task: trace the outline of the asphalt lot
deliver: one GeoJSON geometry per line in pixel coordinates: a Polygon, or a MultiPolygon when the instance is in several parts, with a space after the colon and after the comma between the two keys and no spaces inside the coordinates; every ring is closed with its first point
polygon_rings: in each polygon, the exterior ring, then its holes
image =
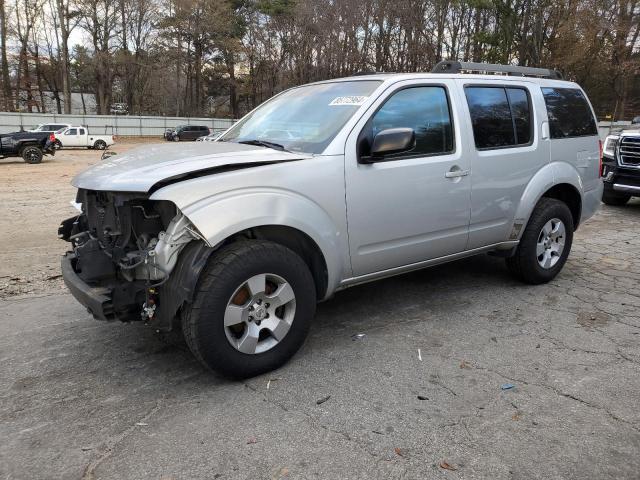
{"type": "Polygon", "coordinates": [[[309,339],[295,358],[278,371],[243,382],[229,382],[202,369],[177,336],[161,336],[145,325],[96,322],[61,288],[45,288],[26,293],[13,290],[0,301],[0,476],[5,479],[192,479],[351,478],[638,479],[640,470],[640,200],[621,208],[606,207],[578,231],[568,264],[557,280],[545,286],[523,286],[509,277],[501,259],[482,256],[350,289],[321,304],[309,339]]]}

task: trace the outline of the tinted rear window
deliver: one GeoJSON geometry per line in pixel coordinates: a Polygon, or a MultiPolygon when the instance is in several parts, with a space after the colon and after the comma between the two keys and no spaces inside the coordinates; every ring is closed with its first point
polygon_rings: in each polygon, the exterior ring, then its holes
{"type": "Polygon", "coordinates": [[[591,110],[583,93],[579,89],[563,88],[541,88],[546,104],[549,121],[551,138],[555,139],[584,136],[597,135],[597,126],[591,110]]]}
{"type": "Polygon", "coordinates": [[[465,91],[472,121],[475,144],[478,149],[489,149],[520,146],[529,144],[531,140],[531,112],[529,99],[527,91],[522,88],[489,87],[466,87],[465,91]]]}

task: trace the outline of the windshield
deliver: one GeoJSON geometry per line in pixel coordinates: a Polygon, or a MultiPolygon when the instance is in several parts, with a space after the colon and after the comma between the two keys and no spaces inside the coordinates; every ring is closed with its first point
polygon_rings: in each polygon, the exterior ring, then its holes
{"type": "Polygon", "coordinates": [[[380,85],[381,81],[368,80],[327,83],[303,86],[289,90],[268,101],[246,116],[217,141],[245,142],[258,140],[281,145],[287,150],[307,152],[319,154],[324,150],[347,121],[366,100],[369,95],[380,85]]]}

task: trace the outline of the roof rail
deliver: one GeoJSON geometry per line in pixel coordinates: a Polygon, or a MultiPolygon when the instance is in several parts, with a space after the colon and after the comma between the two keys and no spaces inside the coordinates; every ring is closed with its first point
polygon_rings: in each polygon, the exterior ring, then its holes
{"type": "Polygon", "coordinates": [[[561,80],[563,77],[561,73],[553,69],[528,67],[470,62],[462,62],[456,61],[444,60],[437,63],[432,70],[432,73],[467,73],[471,72],[494,73],[503,74],[513,76],[526,76],[542,78],[557,79],[561,80]]]}
{"type": "Polygon", "coordinates": [[[381,72],[370,70],[362,70],[364,71],[359,71],[351,74],[348,76],[360,76],[373,75],[382,74],[395,73],[393,72],[381,72]]]}

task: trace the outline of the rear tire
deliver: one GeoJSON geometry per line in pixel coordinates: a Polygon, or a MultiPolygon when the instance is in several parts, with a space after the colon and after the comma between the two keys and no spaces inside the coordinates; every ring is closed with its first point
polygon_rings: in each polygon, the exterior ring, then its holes
{"type": "Polygon", "coordinates": [[[622,206],[626,204],[630,200],[631,196],[629,195],[615,193],[609,190],[603,190],[602,200],[605,204],[613,206],[622,206]]]}
{"type": "Polygon", "coordinates": [[[39,147],[31,145],[26,147],[21,151],[21,155],[25,162],[29,164],[37,164],[42,162],[43,156],[43,152],[39,147]]]}
{"type": "Polygon", "coordinates": [[[204,366],[225,376],[233,378],[247,378],[273,370],[288,361],[304,343],[316,308],[316,293],[314,281],[308,266],[298,255],[286,247],[270,241],[251,240],[238,242],[224,247],[211,258],[200,277],[194,301],[182,314],[182,328],[186,342],[193,353],[204,366]],[[241,320],[232,319],[234,312],[239,312],[241,320]]]}
{"type": "Polygon", "coordinates": [[[531,284],[539,284],[548,282],[557,276],[564,265],[569,255],[572,243],[574,228],[573,218],[571,212],[565,203],[556,199],[543,197],[536,206],[527,225],[514,255],[506,260],[507,267],[519,280],[531,284]]]}
{"type": "Polygon", "coordinates": [[[106,149],[107,145],[105,141],[101,140],[97,140],[94,144],[93,147],[97,150],[102,150],[106,149]]]}

